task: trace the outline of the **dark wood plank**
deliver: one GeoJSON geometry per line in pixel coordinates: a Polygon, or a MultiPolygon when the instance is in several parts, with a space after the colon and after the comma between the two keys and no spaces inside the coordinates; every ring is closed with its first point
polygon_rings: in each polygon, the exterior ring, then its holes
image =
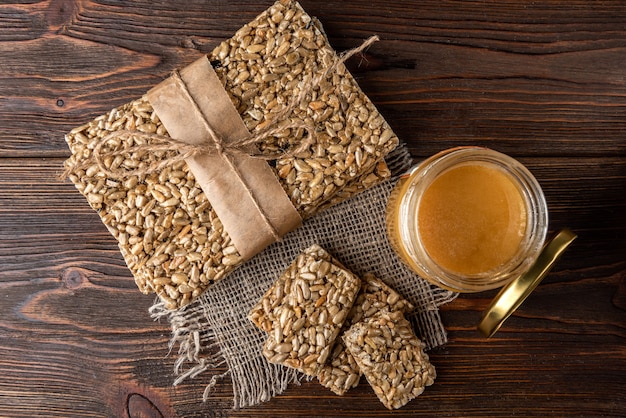
{"type": "MultiPolygon", "coordinates": [[[[497,141],[503,151],[553,154],[555,141],[568,144],[569,151],[585,155],[599,149],[624,153],[624,142],[619,140],[621,119],[626,105],[622,59],[626,53],[623,29],[626,13],[618,2],[601,9],[582,2],[565,7],[536,6],[530,9],[489,5],[476,17],[477,9],[445,3],[440,8],[420,3],[408,3],[381,11],[370,3],[356,2],[348,8],[331,3],[326,7],[303,3],[326,24],[332,44],[339,49],[351,47],[374,31],[383,38],[370,52],[380,57],[382,70],[362,76],[361,84],[386,114],[397,116],[389,121],[405,140],[421,140],[417,155],[429,155],[433,149],[468,143],[486,145],[497,141]],[[404,9],[400,17],[390,11],[404,9]],[[502,21],[502,13],[511,14],[502,21]]],[[[201,52],[207,52],[267,6],[258,4],[234,3],[213,8],[209,4],[181,10],[168,5],[151,12],[152,2],[121,4],[54,1],[46,9],[41,3],[5,10],[7,30],[19,20],[15,41],[0,44],[5,77],[19,79],[20,83],[6,83],[2,92],[8,104],[0,114],[0,133],[12,140],[2,142],[0,151],[18,155],[35,155],[42,152],[64,156],[63,134],[72,127],[142,94],[170,71],[197,58],[201,52]],[[43,32],[33,39],[23,40],[18,35],[24,30],[43,32]],[[29,74],[24,68],[36,68],[37,74],[29,74]]]]}
{"type": "MultiPolygon", "coordinates": [[[[481,339],[474,327],[495,291],[462,296],[441,309],[451,342],[430,353],[439,374],[436,384],[394,416],[621,416],[626,412],[626,86],[626,5],[621,1],[421,1],[385,2],[368,0],[318,2],[302,0],[303,7],[322,21],[332,44],[338,51],[352,47],[374,32],[383,39],[348,65],[362,86],[418,160],[453,145],[485,145],[507,153],[524,162],[542,183],[550,209],[551,231],[570,226],[580,236],[555,269],[492,340],[481,339]]],[[[365,382],[341,399],[310,381],[265,404],[233,412],[230,379],[220,381],[205,404],[199,400],[210,377],[203,375],[172,388],[174,356],[168,356],[169,328],[167,322],[153,322],[147,312],[154,298],[139,294],[112,237],[73,186],[56,178],[69,152],[62,137],[69,129],[141,95],[175,68],[181,67],[207,52],[272,3],[246,0],[191,2],[49,0],[0,4],[0,377],[0,416],[197,417],[390,416],[365,382]]]]}

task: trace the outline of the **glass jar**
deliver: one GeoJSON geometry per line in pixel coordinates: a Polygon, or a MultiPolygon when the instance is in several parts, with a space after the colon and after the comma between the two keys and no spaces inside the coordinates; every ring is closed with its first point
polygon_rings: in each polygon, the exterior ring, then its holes
{"type": "Polygon", "coordinates": [[[475,292],[501,287],[529,269],[541,252],[548,228],[548,213],[546,201],[540,186],[531,173],[515,159],[490,149],[477,147],[459,147],[440,152],[417,165],[403,175],[391,194],[387,209],[387,227],[390,243],[403,261],[420,276],[443,288],[459,292],[475,292]]]}

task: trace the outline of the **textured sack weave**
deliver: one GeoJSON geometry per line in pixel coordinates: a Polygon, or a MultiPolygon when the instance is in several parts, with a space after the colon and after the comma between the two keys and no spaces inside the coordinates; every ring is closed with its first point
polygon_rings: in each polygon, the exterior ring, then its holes
{"type": "Polygon", "coordinates": [[[315,243],[319,244],[357,275],[371,272],[407,298],[417,308],[410,317],[417,333],[429,349],[442,345],[448,340],[437,308],[456,297],[455,293],[432,286],[405,267],[392,250],[387,240],[385,226],[385,210],[389,194],[399,174],[405,171],[411,164],[411,157],[404,146],[391,153],[387,161],[396,177],[328,210],[305,222],[303,226],[289,234],[280,242],[274,244],[232,273],[228,279],[217,283],[194,302],[176,311],[168,311],[158,302],[151,310],[153,318],[167,317],[172,327],[171,347],[179,346],[175,372],[178,376],[174,385],[225,364],[229,370],[221,375],[215,373],[204,395],[205,400],[209,395],[211,387],[221,378],[230,375],[233,384],[234,408],[240,408],[255,405],[283,392],[288,384],[301,381],[304,376],[292,369],[269,363],[261,353],[261,348],[267,336],[247,319],[248,312],[297,255],[304,249],[315,243]]]}

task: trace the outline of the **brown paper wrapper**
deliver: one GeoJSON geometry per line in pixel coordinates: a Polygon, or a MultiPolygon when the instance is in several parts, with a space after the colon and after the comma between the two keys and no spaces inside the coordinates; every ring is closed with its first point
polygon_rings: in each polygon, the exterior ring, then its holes
{"type": "MultiPolygon", "coordinates": [[[[249,259],[282,236],[299,226],[302,220],[266,161],[237,151],[229,155],[206,153],[188,158],[186,162],[225,228],[242,258],[249,259]]],[[[207,58],[203,57],[181,71],[179,79],[183,85],[172,76],[148,92],[146,97],[172,138],[194,145],[217,141],[220,146],[244,138],[251,137],[207,58]]],[[[250,145],[243,152],[256,152],[254,145],[250,145]]]]}

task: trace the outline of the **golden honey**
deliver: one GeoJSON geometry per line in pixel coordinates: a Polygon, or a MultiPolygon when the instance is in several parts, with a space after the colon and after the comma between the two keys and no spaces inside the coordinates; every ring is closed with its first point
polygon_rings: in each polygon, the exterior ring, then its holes
{"type": "Polygon", "coordinates": [[[520,191],[514,183],[504,172],[482,164],[466,164],[447,170],[436,178],[426,189],[422,197],[416,214],[418,228],[426,252],[443,268],[459,274],[471,275],[496,269],[513,258],[522,241],[526,225],[526,215],[523,197],[520,191]]]}
{"type": "Polygon", "coordinates": [[[510,157],[489,149],[472,147],[463,147],[442,152],[416,166],[400,180],[392,192],[387,211],[387,228],[392,246],[407,265],[421,276],[442,287],[457,291],[469,292],[498,287],[516,277],[536,259],[545,238],[547,227],[547,207],[539,184],[523,165],[510,157]]]}

